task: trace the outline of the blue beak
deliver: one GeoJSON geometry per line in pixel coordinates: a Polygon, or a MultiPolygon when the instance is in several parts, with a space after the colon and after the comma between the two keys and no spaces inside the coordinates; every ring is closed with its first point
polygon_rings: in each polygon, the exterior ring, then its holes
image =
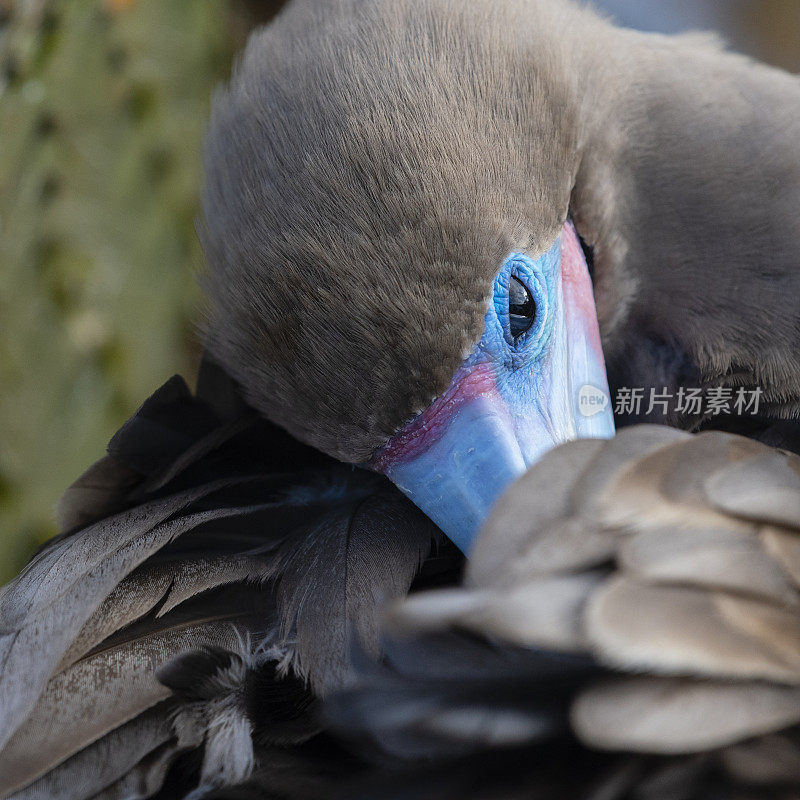
{"type": "Polygon", "coordinates": [[[446,392],[403,428],[375,456],[369,464],[385,474],[444,531],[459,548],[468,555],[478,531],[502,492],[546,451],[567,440],[588,437],[608,438],[614,435],[613,418],[589,274],[575,231],[568,222],[552,248],[535,260],[519,252],[508,257],[494,282],[494,298],[486,314],[484,336],[458,371],[446,392]],[[535,319],[524,335],[513,337],[509,321],[509,286],[512,278],[524,285],[535,304],[535,319]]]}

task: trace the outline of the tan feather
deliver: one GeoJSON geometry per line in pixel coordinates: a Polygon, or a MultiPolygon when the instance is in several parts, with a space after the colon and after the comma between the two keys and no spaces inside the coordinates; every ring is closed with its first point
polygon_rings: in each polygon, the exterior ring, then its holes
{"type": "Polygon", "coordinates": [[[577,734],[588,744],[596,748],[672,754],[703,751],[788,727],[800,721],[800,688],[757,683],[710,683],[678,678],[637,677],[606,682],[585,690],[576,700],[572,708],[571,719],[577,734]]]}
{"type": "Polygon", "coordinates": [[[793,605],[800,603],[800,597],[777,560],[769,554],[755,534],[755,525],[749,532],[738,528],[695,528],[674,526],[670,528],[655,528],[638,533],[619,545],[618,559],[621,567],[647,582],[684,584],[729,590],[793,605]]]}
{"type": "Polygon", "coordinates": [[[559,448],[546,454],[538,464],[510,487],[497,504],[476,543],[465,581],[469,586],[484,586],[503,583],[505,572],[546,526],[571,512],[570,492],[571,484],[562,477],[581,472],[602,447],[601,441],[581,440],[570,448],[559,448]],[[532,492],[537,497],[536,514],[531,513],[530,497],[532,492]]]}
{"type": "MultiPolygon", "coordinates": [[[[634,428],[622,429],[599,449],[592,462],[590,469],[586,469],[581,475],[568,479],[571,484],[571,500],[577,512],[594,522],[597,515],[597,507],[608,487],[614,485],[622,471],[630,471],[638,460],[662,451],[672,445],[684,443],[690,438],[689,434],[678,429],[654,425],[641,425],[634,428]]],[[[565,473],[561,473],[562,481],[565,473]]]]}
{"type": "Polygon", "coordinates": [[[503,575],[503,584],[513,586],[530,578],[558,573],[593,568],[611,560],[618,549],[618,542],[615,533],[598,529],[588,518],[579,517],[563,518],[551,523],[531,537],[529,546],[521,548],[516,558],[508,564],[503,575]]]}
{"type": "Polygon", "coordinates": [[[705,492],[711,502],[719,509],[733,515],[755,520],[759,522],[800,528],[800,458],[773,450],[757,457],[740,461],[710,475],[705,482],[705,492]]]}
{"type": "Polygon", "coordinates": [[[610,579],[594,594],[587,605],[586,629],[594,650],[602,660],[616,667],[632,671],[651,670],[657,673],[710,675],[744,678],[759,678],[800,684],[800,618],[796,607],[789,609],[755,600],[697,588],[648,585],[626,575],[610,579]],[[765,625],[772,637],[765,635],[765,625]]]}
{"type": "Polygon", "coordinates": [[[565,652],[578,652],[587,647],[582,620],[584,604],[602,578],[597,574],[586,574],[538,578],[509,589],[461,590],[421,593],[391,607],[384,618],[385,630],[392,634],[405,634],[454,628],[476,632],[516,644],[554,649],[565,652]]]}
{"type": "Polygon", "coordinates": [[[800,589],[800,532],[777,528],[768,525],[761,528],[760,535],[766,550],[785,570],[796,586],[800,589]]]}
{"type": "Polygon", "coordinates": [[[640,458],[690,437],[685,432],[660,426],[638,426],[634,435],[624,430],[608,442],[585,440],[567,448],[559,448],[548,453],[505,493],[488,520],[476,545],[465,579],[468,585],[487,585],[491,583],[512,583],[537,574],[592,567],[610,558],[618,547],[614,537],[598,527],[596,505],[599,497],[621,470],[628,469],[633,458],[640,458]]]}
{"type": "Polygon", "coordinates": [[[422,593],[400,603],[387,618],[387,633],[409,637],[459,629],[485,636],[495,643],[590,656],[618,674],[650,673],[637,680],[623,677],[604,687],[587,686],[576,703],[573,717],[578,735],[592,746],[662,753],[701,751],[776,731],[798,721],[800,698],[800,525],[788,525],[791,509],[800,496],[793,458],[741,437],[715,432],[695,436],[650,425],[627,428],[606,443],[569,442],[546,456],[506,492],[479,538],[463,590],[422,593]],[[779,511],[763,506],[772,481],[788,499],[779,511]]]}
{"type": "Polygon", "coordinates": [[[598,576],[591,574],[573,576],[560,576],[540,579],[508,590],[495,592],[480,612],[474,613],[461,623],[466,629],[482,633],[515,644],[553,649],[565,652],[578,652],[585,648],[587,644],[583,630],[582,615],[584,604],[598,583],[598,576]]]}
{"type": "Polygon", "coordinates": [[[693,527],[728,527],[737,525],[735,521],[714,509],[705,498],[704,485],[710,472],[727,465],[740,453],[762,452],[765,448],[749,440],[714,432],[699,435],[632,460],[608,483],[597,499],[595,508],[602,525],[611,529],[640,530],[646,527],[663,527],[685,524],[690,513],[693,527]]]}

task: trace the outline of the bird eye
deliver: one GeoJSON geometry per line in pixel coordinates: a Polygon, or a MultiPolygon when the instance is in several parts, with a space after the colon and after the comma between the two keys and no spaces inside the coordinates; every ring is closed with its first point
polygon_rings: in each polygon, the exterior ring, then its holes
{"type": "Polygon", "coordinates": [[[536,305],[527,287],[516,276],[512,275],[509,284],[509,324],[512,337],[517,338],[530,329],[534,321],[536,312],[536,305]]]}

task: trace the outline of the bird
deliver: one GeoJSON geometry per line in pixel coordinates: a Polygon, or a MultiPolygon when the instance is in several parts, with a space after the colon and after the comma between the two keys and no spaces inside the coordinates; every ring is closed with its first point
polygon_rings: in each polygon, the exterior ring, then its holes
{"type": "MultiPolygon", "coordinates": [[[[483,524],[503,492],[553,449],[615,444],[611,389],[758,389],[763,404],[750,418],[667,408],[649,418],[675,427],[735,429],[778,448],[795,447],[800,390],[798,281],[798,78],[735,55],[700,36],[660,37],[616,28],[589,9],[552,0],[369,0],[295,1],[252,38],[229,83],[214,99],[205,153],[206,174],[200,235],[206,257],[206,357],[194,395],[179,377],[166,382],[113,438],[107,455],[76,481],[58,505],[61,531],[0,594],[0,793],[5,797],[208,795],[264,775],[279,796],[321,796],[362,773],[362,759],[347,749],[348,732],[325,722],[325,704],[360,686],[354,659],[381,653],[380,608],[410,592],[459,583],[467,560],[479,563],[483,524]]],[[[636,410],[615,416],[620,428],[642,420],[636,410]]],[[[597,669],[590,657],[581,681],[597,669]]]]}
{"type": "Polygon", "coordinates": [[[708,431],[695,435],[673,428],[645,424],[623,428],[613,440],[576,440],[550,451],[505,493],[480,535],[461,585],[420,592],[394,602],[383,616],[384,661],[362,665],[359,680],[326,702],[329,723],[365,751],[394,757],[399,767],[389,778],[376,771],[369,790],[385,797],[612,797],[629,798],[794,797],[800,781],[800,457],[727,432],[708,431]],[[608,756],[598,769],[596,753],[608,756]],[[492,774],[490,791],[482,774],[492,774]]]}
{"type": "MultiPolygon", "coordinates": [[[[373,462],[467,551],[480,521],[505,484],[547,448],[581,434],[610,435],[609,411],[585,418],[569,385],[607,391],[593,326],[597,317],[611,386],[675,391],[681,386],[763,390],[763,416],[790,418],[798,413],[797,290],[798,78],[724,51],[697,36],[671,38],[614,28],[589,10],[546,0],[405,3],[293,3],[269,26],[252,37],[227,92],[216,99],[207,136],[203,239],[208,263],[208,346],[242,386],[248,403],[297,438],[348,463],[373,462]],[[577,235],[591,254],[594,297],[574,252],[577,235]],[[438,494],[427,477],[452,455],[438,494]],[[443,417],[468,456],[449,451],[443,417]],[[463,485],[470,503],[457,501],[463,485]]],[[[647,420],[699,427],[703,414],[655,408],[647,420]]],[[[646,407],[617,421],[640,421],[646,407]]]]}

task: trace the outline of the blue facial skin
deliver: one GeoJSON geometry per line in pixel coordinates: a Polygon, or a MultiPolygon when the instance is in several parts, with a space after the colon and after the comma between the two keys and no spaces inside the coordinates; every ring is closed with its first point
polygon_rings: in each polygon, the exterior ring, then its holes
{"type": "MultiPolygon", "coordinates": [[[[494,282],[493,299],[487,311],[483,336],[457,373],[442,400],[450,410],[443,432],[440,427],[433,436],[424,424],[429,408],[421,416],[420,434],[424,447],[415,449],[413,456],[388,459],[382,470],[415,503],[467,554],[477,533],[502,491],[548,450],[564,441],[587,436],[610,437],[615,433],[602,357],[591,339],[598,336],[596,318],[584,322],[571,312],[577,330],[567,331],[562,270],[562,239],[560,235],[551,248],[535,260],[522,253],[512,253],[505,261],[494,282]],[[509,286],[512,274],[524,284],[537,307],[531,327],[515,339],[511,332],[509,314],[509,286]],[[605,409],[588,417],[580,413],[578,391],[587,384],[606,398],[605,409]]],[[[584,278],[591,293],[588,272],[584,278]]]]}

